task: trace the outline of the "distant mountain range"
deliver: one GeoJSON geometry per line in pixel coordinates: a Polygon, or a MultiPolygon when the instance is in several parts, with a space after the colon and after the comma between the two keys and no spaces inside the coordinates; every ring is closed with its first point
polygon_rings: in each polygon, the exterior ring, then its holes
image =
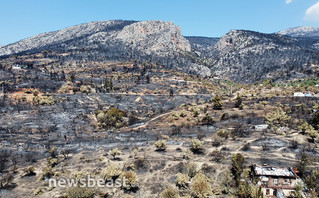
{"type": "Polygon", "coordinates": [[[170,68],[175,67],[181,67],[184,71],[208,77],[213,76],[230,79],[241,82],[253,82],[269,78],[276,80],[283,80],[295,78],[302,78],[312,76],[318,76],[317,69],[319,62],[319,28],[309,27],[300,27],[292,28],[271,34],[265,34],[257,32],[244,30],[232,30],[221,38],[196,37],[192,36],[183,37],[180,28],[171,22],[157,21],[132,21],[115,20],[109,21],[92,22],[69,27],[61,30],[41,34],[4,46],[0,46],[0,59],[15,54],[38,53],[47,50],[57,53],[64,53],[61,61],[114,61],[135,60],[156,62],[170,68]]]}
{"type": "Polygon", "coordinates": [[[300,37],[315,38],[319,38],[319,28],[307,26],[301,26],[299,27],[290,28],[279,32],[277,33],[279,34],[294,37],[300,37]]]}

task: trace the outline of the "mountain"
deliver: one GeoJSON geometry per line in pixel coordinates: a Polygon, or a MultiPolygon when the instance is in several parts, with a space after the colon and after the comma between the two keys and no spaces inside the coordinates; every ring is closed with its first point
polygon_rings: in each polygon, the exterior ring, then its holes
{"type": "Polygon", "coordinates": [[[218,77],[231,79],[236,81],[245,82],[253,82],[269,78],[276,80],[281,80],[295,78],[305,77],[313,72],[312,67],[319,65],[319,51],[314,49],[310,46],[308,46],[301,42],[297,39],[292,37],[278,34],[265,34],[257,32],[242,30],[232,30],[220,39],[214,47],[215,51],[215,61],[211,66],[214,75],[218,77]]]}
{"type": "Polygon", "coordinates": [[[287,29],[279,32],[277,32],[277,34],[289,36],[294,37],[299,37],[303,38],[308,37],[306,38],[311,38],[316,37],[314,38],[319,38],[319,28],[308,26],[299,26],[301,27],[296,27],[287,29]]]}
{"type": "MultiPolygon", "coordinates": [[[[31,53],[40,52],[44,50],[48,50],[62,52],[72,52],[70,56],[63,59],[69,58],[73,60],[118,60],[139,59],[160,61],[165,63],[178,57],[185,51],[190,51],[191,47],[189,41],[182,36],[180,27],[176,26],[172,22],[154,21],[146,21],[142,22],[115,20],[113,21],[108,21],[92,22],[69,27],[58,31],[50,32],[37,35],[0,48],[0,56],[15,54],[31,53]]],[[[170,64],[176,63],[174,60],[170,64]]]]}
{"type": "Polygon", "coordinates": [[[275,80],[284,80],[294,78],[301,78],[318,75],[319,61],[319,39],[316,38],[318,29],[310,27],[301,27],[285,30],[278,33],[268,34],[244,30],[232,30],[221,38],[182,36],[180,28],[171,22],[157,21],[133,21],[114,20],[87,23],[70,27],[60,30],[41,34],[4,46],[0,47],[0,59],[12,55],[42,53],[59,62],[78,62],[82,63],[86,61],[130,61],[135,60],[151,62],[169,67],[179,67],[185,72],[206,77],[217,77],[245,83],[258,81],[268,78],[275,80]]]}

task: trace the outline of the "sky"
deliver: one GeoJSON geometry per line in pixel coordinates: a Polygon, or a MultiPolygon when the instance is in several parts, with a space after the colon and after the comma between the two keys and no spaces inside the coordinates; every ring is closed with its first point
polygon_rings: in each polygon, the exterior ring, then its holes
{"type": "Polygon", "coordinates": [[[243,29],[269,33],[275,32],[292,27],[301,26],[310,26],[319,27],[319,0],[0,0],[0,45],[5,45],[37,34],[61,29],[70,26],[93,21],[113,20],[117,19],[142,21],[147,20],[158,20],[171,21],[175,24],[181,27],[183,36],[197,36],[220,37],[233,29],[243,29]]]}

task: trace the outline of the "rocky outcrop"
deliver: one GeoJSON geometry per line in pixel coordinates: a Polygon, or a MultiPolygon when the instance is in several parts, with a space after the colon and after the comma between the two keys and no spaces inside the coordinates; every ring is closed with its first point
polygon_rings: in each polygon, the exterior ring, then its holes
{"type": "Polygon", "coordinates": [[[174,52],[185,51],[190,51],[191,49],[190,43],[182,36],[180,27],[176,26],[172,22],[154,21],[147,21],[135,23],[125,27],[122,31],[120,31],[116,37],[118,39],[130,46],[133,49],[149,54],[155,53],[159,55],[166,55],[171,52],[176,51],[174,52]]]}

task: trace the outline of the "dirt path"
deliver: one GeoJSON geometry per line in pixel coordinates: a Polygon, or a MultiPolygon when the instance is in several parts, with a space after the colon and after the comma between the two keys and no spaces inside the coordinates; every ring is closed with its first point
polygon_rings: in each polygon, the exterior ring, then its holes
{"type": "Polygon", "coordinates": [[[172,111],[165,113],[157,116],[151,119],[144,124],[140,126],[133,128],[131,129],[134,130],[138,130],[144,128],[145,128],[152,122],[165,116],[170,114],[172,111]]]}

